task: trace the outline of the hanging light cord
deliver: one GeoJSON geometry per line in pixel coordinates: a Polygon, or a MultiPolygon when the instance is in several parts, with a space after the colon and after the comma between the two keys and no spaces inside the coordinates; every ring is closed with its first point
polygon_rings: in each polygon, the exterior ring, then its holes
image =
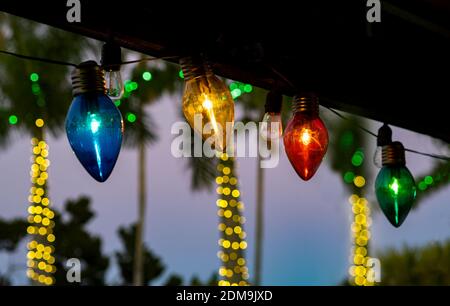
{"type": "MultiPolygon", "coordinates": [[[[56,60],[45,58],[26,55],[20,54],[17,53],[4,50],[0,50],[0,53],[7,55],[13,56],[19,58],[33,61],[37,61],[45,63],[60,65],[68,66],[77,67],[78,65],[74,63],[56,60]]],[[[136,60],[125,61],[120,63],[120,65],[126,65],[134,63],[145,62],[157,60],[168,60],[178,58],[178,56],[167,56],[165,57],[148,57],[136,60]]]]}
{"type": "MultiPolygon", "coordinates": [[[[416,154],[433,158],[448,161],[450,161],[450,157],[446,156],[428,153],[421,152],[413,149],[405,148],[405,151],[416,154]]],[[[350,119],[344,116],[335,110],[329,107],[325,106],[323,106],[339,117],[345,120],[350,121],[350,119]]],[[[355,126],[371,136],[377,137],[377,134],[359,125],[355,124],[355,126]]]]}
{"type": "MultiPolygon", "coordinates": [[[[446,161],[450,161],[450,157],[441,155],[422,152],[413,149],[405,148],[405,151],[416,154],[429,157],[446,161]]],[[[268,67],[290,87],[295,90],[296,89],[293,83],[282,73],[277,69],[271,65],[268,65],[268,67]]],[[[376,138],[377,138],[377,134],[360,125],[352,123],[355,125],[355,126],[364,132],[376,138]]],[[[344,120],[349,121],[351,120],[337,111],[327,106],[323,106],[326,108],[336,115],[337,116],[344,120]]]]}
{"type": "Polygon", "coordinates": [[[42,62],[52,64],[60,65],[77,67],[77,65],[73,63],[56,60],[48,59],[39,57],[24,55],[16,53],[3,50],[0,50],[0,53],[7,55],[13,56],[18,58],[25,59],[29,60],[42,62]]]}
{"type": "MultiPolygon", "coordinates": [[[[18,58],[52,64],[68,66],[76,67],[79,66],[74,63],[56,60],[26,55],[16,53],[4,50],[0,50],[0,53],[3,54],[13,56],[18,58]]],[[[125,61],[120,63],[120,65],[126,65],[130,64],[143,62],[157,60],[168,60],[178,58],[177,56],[158,57],[149,57],[136,60],[125,61]]],[[[413,149],[405,148],[405,152],[406,151],[416,154],[446,161],[450,161],[450,157],[434,154],[421,152],[413,149]]],[[[289,86],[295,90],[294,84],[277,69],[270,65],[270,69],[279,77],[289,86]]],[[[350,119],[344,116],[335,110],[329,107],[324,106],[329,110],[336,115],[342,119],[349,121],[350,119]]],[[[359,125],[355,125],[360,129],[366,133],[377,138],[377,134],[359,125]]]]}

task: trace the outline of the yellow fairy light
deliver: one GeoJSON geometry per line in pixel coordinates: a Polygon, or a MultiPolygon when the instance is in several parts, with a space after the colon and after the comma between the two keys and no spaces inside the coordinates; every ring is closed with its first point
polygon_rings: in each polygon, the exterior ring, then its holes
{"type": "Polygon", "coordinates": [[[229,218],[233,215],[232,214],[231,210],[226,210],[223,215],[225,216],[223,217],[229,218]]]}
{"type": "Polygon", "coordinates": [[[35,121],[35,125],[38,127],[43,127],[44,125],[44,120],[40,118],[35,121]]]}
{"type": "Polygon", "coordinates": [[[364,177],[360,176],[356,176],[354,179],[354,182],[355,186],[360,188],[364,186],[365,185],[365,181],[364,177]]]}
{"type": "MultiPolygon", "coordinates": [[[[369,228],[371,223],[369,203],[367,199],[355,193],[354,193],[349,197],[348,202],[352,205],[353,219],[353,223],[351,224],[351,228],[353,240],[353,244],[351,260],[351,265],[348,271],[352,285],[361,286],[370,286],[374,284],[370,282],[366,278],[368,271],[371,268],[366,268],[366,265],[369,258],[367,246],[371,237],[369,228]]],[[[365,186],[366,182],[365,177],[358,175],[353,179],[354,187],[361,188],[365,186]]]]}
{"type": "Polygon", "coordinates": [[[218,226],[218,228],[220,231],[224,231],[226,229],[226,225],[224,223],[220,223],[218,226]]]}
{"type": "Polygon", "coordinates": [[[219,195],[223,193],[223,187],[219,186],[219,188],[218,186],[216,190],[217,194],[219,194],[219,195]]]}
{"type": "Polygon", "coordinates": [[[218,283],[219,286],[240,285],[248,285],[246,281],[248,278],[248,271],[245,266],[246,262],[244,258],[244,250],[248,244],[243,240],[246,236],[242,226],[246,219],[240,215],[244,208],[244,204],[238,200],[241,195],[237,185],[238,181],[234,172],[234,160],[229,156],[222,154],[220,158],[220,162],[217,168],[219,174],[216,179],[217,189],[220,199],[216,202],[218,207],[218,214],[221,219],[218,228],[221,233],[222,238],[219,244],[222,248],[219,257],[221,259],[224,270],[219,270],[219,274],[221,278],[218,283]]]}
{"type": "MultiPolygon", "coordinates": [[[[55,237],[52,231],[54,224],[51,220],[55,215],[48,207],[50,202],[46,193],[46,182],[48,179],[48,174],[47,169],[50,164],[48,157],[49,153],[48,149],[48,145],[45,141],[34,138],[31,140],[33,157],[31,159],[32,164],[30,173],[31,181],[33,185],[30,190],[28,213],[29,213],[28,220],[30,224],[27,228],[27,233],[33,236],[34,239],[27,245],[30,251],[27,254],[28,262],[27,264],[30,270],[26,275],[33,280],[48,285],[54,284],[54,280],[51,276],[56,270],[54,266],[54,257],[50,255],[54,250],[50,243],[55,241],[55,237]],[[34,263],[33,259],[39,260],[34,263]]],[[[38,127],[44,127],[44,120],[39,119],[35,122],[38,127]]]]}
{"type": "Polygon", "coordinates": [[[352,194],[349,198],[349,203],[352,204],[356,203],[359,199],[359,196],[355,194],[352,194]]]}

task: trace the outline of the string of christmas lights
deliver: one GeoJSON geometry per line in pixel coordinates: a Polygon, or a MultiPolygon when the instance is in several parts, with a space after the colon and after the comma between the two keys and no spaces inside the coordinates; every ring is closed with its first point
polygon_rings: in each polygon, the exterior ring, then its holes
{"type": "MultiPolygon", "coordinates": [[[[17,57],[23,59],[43,62],[45,63],[63,65],[75,67],[80,66],[73,63],[50,59],[20,54],[13,52],[4,50],[0,50],[0,53],[3,54],[17,57]]],[[[147,61],[151,61],[160,59],[163,60],[175,59],[180,58],[177,56],[158,57],[150,57],[136,60],[124,61],[116,64],[120,65],[124,65],[142,62],[147,61]]],[[[450,161],[450,157],[436,154],[422,152],[420,151],[408,148],[405,148],[405,151],[416,154],[446,161],[450,161]]],[[[287,84],[292,88],[297,89],[292,82],[278,70],[272,66],[269,66],[270,69],[287,84]]],[[[330,107],[325,107],[342,119],[346,120],[350,120],[349,119],[330,107]]],[[[361,126],[356,127],[360,129],[366,133],[377,138],[377,134],[361,126]]],[[[9,118],[10,124],[16,124],[12,122],[16,122],[14,116],[9,118]]],[[[180,69],[180,78],[184,79],[184,74],[180,69]]],[[[235,98],[234,94],[232,98],[235,98]]],[[[107,66],[104,68],[108,68],[107,66]]]]}
{"type": "Polygon", "coordinates": [[[218,228],[221,234],[221,237],[218,242],[221,249],[217,254],[222,263],[219,271],[220,279],[218,283],[219,286],[247,286],[249,275],[245,257],[245,249],[247,248],[246,233],[244,230],[245,218],[242,214],[245,205],[240,200],[240,192],[238,188],[238,182],[235,172],[235,161],[224,152],[220,158],[220,162],[217,167],[218,175],[216,178],[217,189],[216,189],[219,199],[217,200],[218,214],[220,221],[218,228]]]}
{"type": "MultiPolygon", "coordinates": [[[[44,138],[44,129],[45,123],[42,118],[35,119],[36,132],[36,136],[31,139],[32,151],[30,177],[32,185],[28,199],[29,203],[28,212],[29,214],[28,219],[29,225],[26,232],[31,236],[31,240],[27,245],[28,250],[27,257],[27,277],[36,282],[46,285],[50,285],[54,284],[55,280],[52,274],[56,272],[54,252],[54,248],[52,244],[55,240],[53,229],[55,225],[53,219],[55,215],[50,207],[51,205],[47,191],[48,169],[50,165],[49,154],[49,148],[44,138]]],[[[32,82],[32,88],[39,88],[38,82],[39,78],[37,74],[32,74],[30,78],[32,82]]],[[[43,98],[39,89],[32,92],[36,95],[37,101],[41,101],[43,98]]]]}

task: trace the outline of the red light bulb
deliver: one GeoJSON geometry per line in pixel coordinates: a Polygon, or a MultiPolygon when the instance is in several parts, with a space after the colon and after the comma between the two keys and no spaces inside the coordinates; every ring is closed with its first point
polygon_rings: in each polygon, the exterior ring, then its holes
{"type": "Polygon", "coordinates": [[[288,123],[284,135],[284,144],[286,153],[290,162],[298,175],[305,181],[309,180],[315,173],[320,165],[323,158],[327,150],[328,142],[328,132],[323,122],[319,116],[319,109],[318,98],[312,94],[299,95],[294,97],[293,106],[293,116],[288,123]]]}

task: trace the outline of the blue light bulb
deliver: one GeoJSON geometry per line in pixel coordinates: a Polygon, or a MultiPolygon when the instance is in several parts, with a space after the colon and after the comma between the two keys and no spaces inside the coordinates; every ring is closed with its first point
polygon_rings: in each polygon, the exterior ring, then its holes
{"type": "MultiPolygon", "coordinates": [[[[123,120],[120,112],[109,97],[104,93],[101,86],[93,89],[88,86],[86,91],[85,79],[80,80],[75,79],[74,84],[74,95],[75,95],[66,118],[66,131],[69,142],[75,154],[80,162],[83,166],[93,178],[100,182],[106,181],[110,175],[115,165],[121,148],[123,133],[123,120]],[[81,83],[82,88],[76,87],[81,83]]],[[[78,77],[84,78],[83,73],[77,73],[78,77]]],[[[101,74],[96,68],[95,73],[101,74]]]]}

